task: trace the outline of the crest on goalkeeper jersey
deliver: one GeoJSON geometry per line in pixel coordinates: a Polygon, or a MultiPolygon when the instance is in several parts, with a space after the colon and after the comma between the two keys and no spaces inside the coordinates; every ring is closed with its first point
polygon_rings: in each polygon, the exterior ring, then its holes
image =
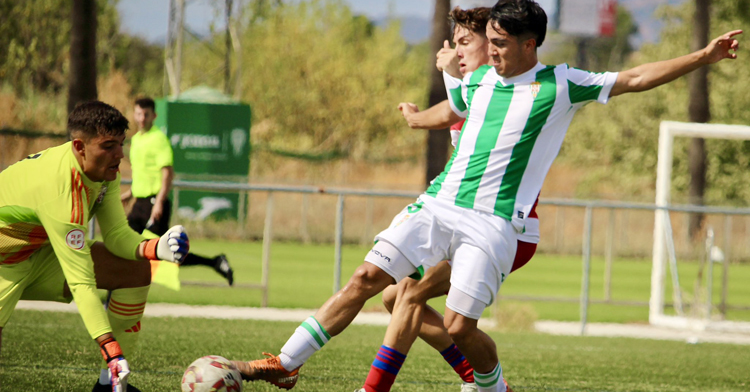
{"type": "Polygon", "coordinates": [[[71,249],[79,250],[83,249],[85,242],[85,235],[83,231],[79,229],[71,229],[66,235],[66,243],[71,249]]]}

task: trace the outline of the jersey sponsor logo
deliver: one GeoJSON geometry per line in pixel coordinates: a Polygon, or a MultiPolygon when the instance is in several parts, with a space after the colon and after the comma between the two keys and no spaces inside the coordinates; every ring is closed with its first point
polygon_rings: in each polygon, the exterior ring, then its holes
{"type": "Polygon", "coordinates": [[[530,84],[530,86],[531,92],[534,98],[536,98],[541,89],[541,83],[537,81],[535,81],[530,84]]]}
{"type": "Polygon", "coordinates": [[[66,235],[66,243],[71,249],[79,250],[83,249],[85,242],[85,236],[84,232],[80,229],[71,229],[66,235]]]}

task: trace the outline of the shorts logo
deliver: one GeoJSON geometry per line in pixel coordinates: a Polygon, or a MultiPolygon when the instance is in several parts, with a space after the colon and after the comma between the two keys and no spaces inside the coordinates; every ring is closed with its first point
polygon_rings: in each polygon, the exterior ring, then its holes
{"type": "Polygon", "coordinates": [[[391,261],[390,257],[387,256],[378,251],[379,250],[372,249],[371,252],[376,255],[382,258],[387,262],[390,263],[391,261]]]}
{"type": "Polygon", "coordinates": [[[66,238],[66,242],[69,247],[73,249],[78,250],[83,249],[85,242],[85,236],[83,231],[79,229],[72,229],[67,233],[66,238]]]}
{"type": "Polygon", "coordinates": [[[420,201],[421,202],[414,203],[412,204],[407,207],[407,211],[410,213],[415,213],[421,210],[424,204],[424,202],[420,201]]]}
{"type": "Polygon", "coordinates": [[[402,219],[393,225],[394,228],[400,225],[404,222],[409,219],[411,215],[407,214],[403,216],[402,219]]]}
{"type": "Polygon", "coordinates": [[[525,215],[523,211],[518,211],[518,218],[520,219],[524,219],[524,218],[525,215]]]}

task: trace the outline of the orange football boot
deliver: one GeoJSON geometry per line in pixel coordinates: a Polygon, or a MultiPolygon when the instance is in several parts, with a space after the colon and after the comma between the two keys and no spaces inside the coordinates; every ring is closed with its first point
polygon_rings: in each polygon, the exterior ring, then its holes
{"type": "Polygon", "coordinates": [[[299,368],[295,369],[291,371],[287,371],[282,365],[280,360],[277,356],[263,352],[268,358],[246,362],[240,361],[231,361],[237,367],[241,374],[243,380],[250,381],[263,380],[282,389],[288,390],[293,388],[297,383],[299,376],[298,372],[299,368]]]}

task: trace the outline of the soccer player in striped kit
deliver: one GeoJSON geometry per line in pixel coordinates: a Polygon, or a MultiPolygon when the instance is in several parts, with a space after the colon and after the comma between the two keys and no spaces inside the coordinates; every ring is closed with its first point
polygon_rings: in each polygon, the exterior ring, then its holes
{"type": "MultiPolygon", "coordinates": [[[[364,385],[358,392],[383,392],[390,391],[409,350],[417,336],[437,350],[462,380],[461,392],[477,391],[472,367],[451,339],[445,327],[442,315],[426,304],[427,300],[447,294],[450,284],[450,261],[444,261],[427,270],[424,277],[418,280],[406,279],[385,289],[383,293],[383,301],[389,312],[397,315],[392,319],[402,321],[389,323],[384,341],[374,360],[364,385]]],[[[458,57],[460,73],[465,74],[489,63],[488,46],[485,31],[491,8],[481,7],[465,10],[457,7],[450,12],[449,17],[453,25],[453,41],[456,49],[450,49],[447,43],[441,53],[458,57]]],[[[411,128],[436,129],[444,128],[451,122],[458,121],[450,126],[452,145],[457,146],[464,120],[451,111],[447,100],[431,108],[421,112],[414,103],[402,103],[398,106],[411,128]]],[[[526,264],[534,256],[539,238],[539,223],[535,208],[533,208],[528,219],[525,232],[518,235],[518,244],[512,272],[526,264]]]]}
{"type": "Polygon", "coordinates": [[[546,36],[547,15],[533,0],[500,0],[493,8],[486,29],[491,65],[483,66],[461,78],[457,61],[444,54],[438,57],[438,67],[443,69],[452,111],[466,120],[457,146],[445,169],[418,200],[405,208],[391,226],[376,236],[377,242],[346,285],[300,326],[281,349],[281,354],[257,361],[236,363],[245,379],[267,381],[288,390],[297,383],[299,368],[316,352],[348,326],[367,300],[393,283],[410,276],[422,276],[427,269],[446,259],[452,260],[451,288],[446,300],[445,325],[451,337],[473,368],[479,392],[503,392],[507,391],[493,340],[476,326],[484,309],[493,302],[502,283],[511,271],[516,251],[518,234],[523,232],[546,175],[559,150],[574,113],[588,102],[608,103],[609,98],[626,93],[645,91],[669,82],[702,66],[737,57],[738,41],[733,38],[740,30],[731,31],[715,39],[703,49],[674,59],[646,64],[618,73],[593,73],[571,68],[566,65],[545,66],[537,60],[537,50],[546,36]]]}

